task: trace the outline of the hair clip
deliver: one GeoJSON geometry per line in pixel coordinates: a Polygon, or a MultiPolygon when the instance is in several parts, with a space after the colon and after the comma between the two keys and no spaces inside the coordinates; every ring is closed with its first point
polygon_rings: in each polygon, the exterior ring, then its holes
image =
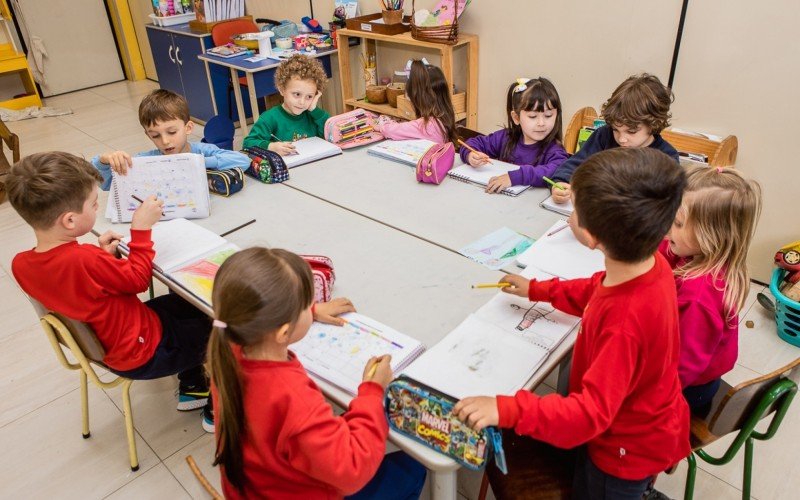
{"type": "Polygon", "coordinates": [[[224,322],[220,320],[216,319],[214,319],[212,323],[212,326],[215,327],[222,329],[223,329],[227,328],[227,324],[224,322]]]}
{"type": "Polygon", "coordinates": [[[716,167],[717,174],[718,173],[720,174],[723,173],[723,167],[717,166],[719,167],[716,167]]]}
{"type": "Polygon", "coordinates": [[[517,84],[513,91],[515,93],[521,92],[526,90],[527,88],[527,83],[532,79],[526,78],[517,78],[516,80],[517,84]]]}
{"type": "MultiPolygon", "coordinates": [[[[395,71],[395,74],[399,76],[403,75],[407,78],[409,77],[412,63],[415,60],[411,59],[410,58],[407,62],[403,71],[395,71]]],[[[426,58],[422,57],[421,61],[425,67],[431,66],[430,65],[426,58]]]]}

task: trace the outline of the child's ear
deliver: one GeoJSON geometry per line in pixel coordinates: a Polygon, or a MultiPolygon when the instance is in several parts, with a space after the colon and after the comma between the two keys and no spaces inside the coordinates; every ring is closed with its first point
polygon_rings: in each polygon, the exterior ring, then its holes
{"type": "Polygon", "coordinates": [[[191,120],[190,120],[186,122],[185,129],[187,135],[189,135],[192,133],[194,126],[194,122],[191,120]]]}
{"type": "Polygon", "coordinates": [[[288,344],[291,336],[291,324],[287,323],[280,326],[277,331],[275,335],[275,339],[278,344],[288,344]]]}
{"type": "Polygon", "coordinates": [[[54,225],[59,226],[69,231],[73,230],[75,227],[75,217],[80,214],[75,213],[77,212],[67,211],[58,216],[54,225]]]}
{"type": "Polygon", "coordinates": [[[519,114],[515,111],[512,110],[510,114],[513,122],[514,122],[515,125],[519,125],[520,123],[520,118],[519,114]]]}

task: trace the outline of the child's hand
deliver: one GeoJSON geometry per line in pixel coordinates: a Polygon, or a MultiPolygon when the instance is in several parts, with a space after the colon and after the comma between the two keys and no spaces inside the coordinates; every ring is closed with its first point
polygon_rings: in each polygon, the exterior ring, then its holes
{"type": "Polygon", "coordinates": [[[109,230],[104,233],[98,237],[98,243],[99,247],[113,256],[117,256],[117,248],[123,236],[111,230],[109,230]]]}
{"type": "Polygon", "coordinates": [[[128,153],[121,151],[115,151],[101,155],[99,159],[101,163],[108,164],[113,171],[120,175],[127,175],[127,170],[132,164],[132,158],[128,153]]]}
{"type": "Polygon", "coordinates": [[[554,202],[558,204],[563,204],[568,202],[571,198],[571,193],[570,184],[562,182],[557,182],[553,188],[551,190],[552,197],[554,202]],[[564,189],[559,189],[559,188],[555,186],[559,186],[564,189]]]}
{"type": "Polygon", "coordinates": [[[371,358],[366,364],[363,376],[363,381],[373,381],[385,388],[394,378],[390,364],[391,360],[391,355],[383,355],[383,356],[371,358]],[[373,373],[373,368],[375,368],[373,373]]]}
{"type": "Polygon", "coordinates": [[[490,161],[490,157],[484,153],[470,152],[467,158],[469,164],[473,167],[478,167],[482,166],[486,164],[490,161]]]}
{"type": "Polygon", "coordinates": [[[485,192],[490,193],[498,193],[512,185],[510,177],[507,173],[499,176],[495,176],[490,179],[487,185],[485,192]]]}
{"type": "Polygon", "coordinates": [[[163,201],[158,199],[153,195],[144,200],[144,202],[137,208],[132,217],[131,228],[133,230],[148,230],[163,216],[163,201]]]}
{"type": "Polygon", "coordinates": [[[308,110],[313,111],[317,106],[320,99],[322,95],[322,91],[318,91],[312,101],[308,110]]]}
{"type": "Polygon", "coordinates": [[[477,431],[481,431],[485,427],[498,425],[499,421],[499,413],[497,407],[497,402],[495,397],[480,396],[481,397],[471,397],[460,400],[453,409],[453,413],[468,426],[477,431]]]}
{"type": "Polygon", "coordinates": [[[287,156],[297,154],[296,147],[290,142],[271,142],[268,147],[269,150],[274,152],[282,156],[287,156]]]}
{"type": "Polygon", "coordinates": [[[500,288],[503,292],[519,296],[524,298],[528,298],[528,294],[530,283],[531,281],[519,275],[507,274],[499,282],[506,282],[511,284],[511,286],[500,288]]]}
{"type": "Polygon", "coordinates": [[[355,312],[356,310],[354,306],[348,298],[341,298],[335,298],[328,302],[317,303],[314,309],[314,320],[323,323],[341,326],[345,324],[344,320],[337,316],[349,312],[355,312]]]}

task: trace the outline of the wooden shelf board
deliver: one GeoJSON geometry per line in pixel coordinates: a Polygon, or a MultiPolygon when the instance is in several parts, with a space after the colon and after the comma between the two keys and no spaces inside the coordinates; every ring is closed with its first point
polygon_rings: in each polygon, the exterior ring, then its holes
{"type": "Polygon", "coordinates": [[[387,35],[357,30],[341,29],[336,32],[345,36],[358,37],[399,44],[443,50],[449,47],[458,47],[464,45],[477,38],[477,36],[472,34],[460,33],[458,41],[455,45],[449,45],[438,43],[419,40],[413,38],[410,32],[403,33],[395,35],[387,35]]]}
{"type": "MultiPolygon", "coordinates": [[[[378,113],[405,119],[404,115],[398,108],[390,106],[389,104],[376,104],[367,102],[363,99],[354,99],[348,99],[344,102],[347,105],[364,109],[378,113]]],[[[456,113],[456,122],[466,118],[466,112],[459,113],[456,113]]]]}

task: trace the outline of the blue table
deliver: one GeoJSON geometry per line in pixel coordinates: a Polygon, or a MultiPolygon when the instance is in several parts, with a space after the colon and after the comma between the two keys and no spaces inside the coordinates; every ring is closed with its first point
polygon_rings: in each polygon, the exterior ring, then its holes
{"type": "MultiPolygon", "coordinates": [[[[274,73],[281,61],[269,58],[255,62],[246,61],[247,56],[241,56],[229,58],[224,58],[206,53],[197,56],[205,65],[209,85],[212,90],[213,103],[215,114],[218,114],[218,106],[214,97],[211,65],[227,67],[230,72],[239,119],[239,123],[245,136],[249,133],[239,79],[242,75],[246,78],[253,121],[257,120],[259,114],[258,99],[278,92],[274,82],[274,73]]],[[[328,77],[332,75],[330,56],[338,52],[338,49],[319,50],[315,53],[308,53],[309,57],[319,58],[328,77]]]]}

